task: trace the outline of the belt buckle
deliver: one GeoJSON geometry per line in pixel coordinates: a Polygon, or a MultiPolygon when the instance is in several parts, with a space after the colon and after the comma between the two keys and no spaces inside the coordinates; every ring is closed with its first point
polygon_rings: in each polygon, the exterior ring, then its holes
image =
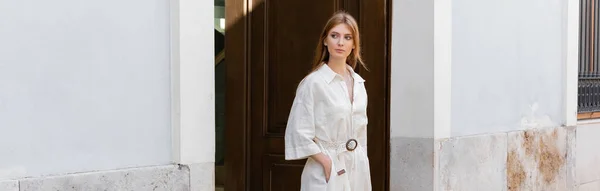
{"type": "Polygon", "coordinates": [[[358,144],[358,143],[356,139],[349,139],[346,144],[346,148],[348,151],[352,151],[356,149],[358,144]]]}

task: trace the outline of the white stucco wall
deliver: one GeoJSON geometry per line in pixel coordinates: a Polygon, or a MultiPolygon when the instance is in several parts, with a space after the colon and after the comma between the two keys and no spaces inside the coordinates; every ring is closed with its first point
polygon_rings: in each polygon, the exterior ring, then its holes
{"type": "Polygon", "coordinates": [[[399,0],[392,3],[391,20],[391,43],[390,126],[390,190],[432,190],[434,182],[434,147],[435,127],[436,123],[435,116],[436,107],[434,103],[437,98],[434,94],[436,90],[435,68],[436,64],[435,47],[435,7],[436,3],[432,0],[399,0]]]}
{"type": "Polygon", "coordinates": [[[173,147],[173,162],[182,164],[210,163],[212,167],[215,159],[215,101],[214,54],[214,12],[213,1],[195,0],[171,0],[171,78],[171,96],[173,147]]]}
{"type": "Polygon", "coordinates": [[[452,113],[452,136],[459,136],[535,128],[559,126],[564,123],[563,63],[565,52],[563,39],[566,25],[563,21],[566,17],[564,10],[566,4],[558,0],[541,1],[535,0],[507,0],[503,1],[487,0],[452,0],[452,7],[452,113]]]}
{"type": "Polygon", "coordinates": [[[122,168],[128,167],[167,164],[171,162],[170,53],[169,0],[117,0],[95,1],[57,0],[53,1],[30,0],[26,1],[0,1],[0,179],[122,168]]]}
{"type": "Polygon", "coordinates": [[[434,40],[433,36],[434,28],[433,1],[417,1],[403,0],[393,4],[392,19],[392,29],[391,84],[390,131],[391,137],[409,137],[432,138],[434,135],[434,123],[433,119],[434,109],[434,40]]]}

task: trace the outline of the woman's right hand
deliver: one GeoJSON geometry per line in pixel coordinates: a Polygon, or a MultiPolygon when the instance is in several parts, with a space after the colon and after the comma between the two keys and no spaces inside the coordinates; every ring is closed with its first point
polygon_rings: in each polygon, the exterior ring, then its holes
{"type": "Polygon", "coordinates": [[[320,163],[323,168],[325,174],[326,182],[329,182],[329,180],[331,176],[331,170],[332,162],[330,158],[328,156],[323,153],[319,153],[312,156],[314,160],[315,160],[319,163],[320,163]]]}
{"type": "Polygon", "coordinates": [[[323,166],[326,178],[326,182],[329,182],[331,175],[331,170],[332,162],[329,157],[324,157],[326,158],[326,162],[324,162],[323,166]]]}

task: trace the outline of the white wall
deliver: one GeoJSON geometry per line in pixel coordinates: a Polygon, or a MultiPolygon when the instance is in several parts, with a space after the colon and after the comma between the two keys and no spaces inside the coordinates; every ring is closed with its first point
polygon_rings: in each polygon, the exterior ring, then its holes
{"type": "Polygon", "coordinates": [[[170,91],[169,0],[116,0],[94,1],[58,0],[51,1],[39,0],[21,1],[0,1],[0,179],[30,176],[164,164],[171,163],[170,91]]]}
{"type": "Polygon", "coordinates": [[[171,68],[172,85],[171,89],[173,138],[173,161],[180,164],[191,164],[204,163],[212,168],[215,160],[215,114],[214,35],[213,23],[214,13],[213,1],[195,0],[171,0],[171,7],[171,68]]]}
{"type": "Polygon", "coordinates": [[[434,122],[433,118],[434,110],[434,40],[433,36],[434,28],[433,1],[419,0],[403,0],[393,4],[392,19],[392,30],[391,85],[390,131],[391,137],[411,137],[432,138],[434,135],[434,122]]]}
{"type": "Polygon", "coordinates": [[[562,39],[564,34],[563,11],[564,4],[559,0],[542,1],[538,0],[453,0],[452,41],[452,136],[457,136],[516,130],[539,127],[550,127],[559,126],[564,123],[563,100],[563,61],[565,56],[562,39]]]}

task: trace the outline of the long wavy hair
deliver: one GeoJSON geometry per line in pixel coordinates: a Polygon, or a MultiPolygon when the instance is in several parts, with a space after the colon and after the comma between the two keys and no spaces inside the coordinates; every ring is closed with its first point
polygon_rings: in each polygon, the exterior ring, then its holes
{"type": "Polygon", "coordinates": [[[327,37],[330,30],[334,27],[340,24],[345,24],[350,27],[352,32],[354,48],[346,59],[348,65],[350,65],[354,70],[359,63],[363,68],[368,69],[363,61],[361,54],[360,34],[358,26],[356,20],[349,14],[344,11],[338,11],[329,19],[322,32],[319,39],[315,53],[315,56],[313,61],[312,70],[313,71],[317,70],[322,64],[328,62],[330,55],[327,48],[324,45],[325,40],[327,37]]]}

